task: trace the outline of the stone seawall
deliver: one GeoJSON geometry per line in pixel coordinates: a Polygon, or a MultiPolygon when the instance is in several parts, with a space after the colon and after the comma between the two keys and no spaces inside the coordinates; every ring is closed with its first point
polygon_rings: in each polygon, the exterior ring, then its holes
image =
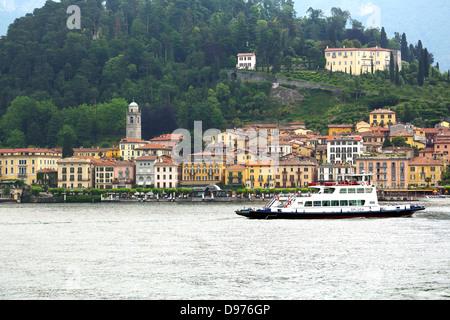
{"type": "Polygon", "coordinates": [[[315,89],[322,89],[331,90],[335,92],[340,92],[343,90],[337,87],[326,85],[309,82],[304,81],[292,80],[281,78],[272,75],[268,75],[255,73],[234,71],[232,70],[228,71],[228,79],[238,78],[242,81],[268,82],[270,82],[273,84],[281,84],[283,83],[295,86],[298,88],[315,89]]]}

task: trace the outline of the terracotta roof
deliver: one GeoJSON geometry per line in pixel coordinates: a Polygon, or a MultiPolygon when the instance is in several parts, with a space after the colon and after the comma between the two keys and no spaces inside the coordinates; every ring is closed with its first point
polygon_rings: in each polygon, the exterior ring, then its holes
{"type": "Polygon", "coordinates": [[[112,161],[106,160],[100,160],[95,163],[96,166],[112,166],[116,165],[116,163],[112,161]]]}
{"type": "Polygon", "coordinates": [[[158,158],[155,156],[143,156],[139,157],[135,159],[136,161],[147,160],[155,160],[158,158]]]}
{"type": "Polygon", "coordinates": [[[369,48],[329,48],[325,49],[325,52],[330,51],[382,51],[389,52],[394,50],[375,47],[371,47],[369,48]]]}
{"type": "Polygon", "coordinates": [[[400,130],[390,135],[392,137],[405,137],[414,136],[414,134],[413,133],[409,133],[403,130],[400,130]]]}
{"type": "Polygon", "coordinates": [[[82,148],[74,148],[73,151],[76,152],[104,152],[112,150],[116,150],[119,148],[86,148],[80,147],[82,148]]]}
{"type": "Polygon", "coordinates": [[[327,128],[353,128],[353,125],[349,124],[332,124],[327,126],[329,127],[327,128]]]}
{"type": "Polygon", "coordinates": [[[429,158],[423,157],[416,157],[409,162],[409,166],[431,166],[431,165],[436,166],[442,166],[442,164],[438,161],[433,160],[429,158]]]}
{"type": "Polygon", "coordinates": [[[57,154],[62,152],[56,150],[50,149],[31,148],[15,148],[13,149],[0,149],[0,153],[15,153],[19,152],[36,153],[50,153],[57,154]]]}
{"type": "Polygon", "coordinates": [[[134,138],[125,138],[121,140],[120,143],[148,143],[145,141],[134,138]]]}
{"type": "Polygon", "coordinates": [[[161,141],[174,140],[178,139],[178,140],[182,138],[182,135],[180,134],[166,134],[150,139],[150,141],[161,141]]]}
{"type": "Polygon", "coordinates": [[[152,143],[150,143],[143,146],[136,148],[136,150],[142,150],[157,149],[172,150],[172,148],[165,146],[164,146],[160,144],[152,143]]]}
{"type": "Polygon", "coordinates": [[[243,165],[236,164],[232,165],[226,168],[226,170],[244,170],[245,168],[245,166],[243,165]]]}
{"type": "Polygon", "coordinates": [[[371,112],[369,113],[372,114],[395,114],[395,112],[388,109],[377,109],[371,112]]]}
{"type": "Polygon", "coordinates": [[[177,164],[171,161],[165,161],[161,162],[157,162],[156,161],[155,166],[174,166],[178,167],[180,165],[178,164],[177,164]]]}
{"type": "Polygon", "coordinates": [[[280,161],[278,165],[281,166],[297,165],[300,166],[316,166],[313,163],[305,161],[287,160],[285,161],[280,161]]]}

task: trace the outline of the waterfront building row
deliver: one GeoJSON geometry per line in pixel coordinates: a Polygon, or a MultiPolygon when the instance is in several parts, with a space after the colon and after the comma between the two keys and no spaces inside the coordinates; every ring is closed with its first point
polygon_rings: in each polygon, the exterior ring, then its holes
{"type": "Polygon", "coordinates": [[[225,159],[212,161],[207,158],[193,158],[180,164],[174,163],[169,155],[153,156],[142,156],[133,161],[123,161],[105,157],[100,159],[86,156],[75,156],[63,159],[59,151],[39,149],[0,149],[0,179],[20,179],[31,185],[40,185],[53,182],[52,187],[62,187],[68,189],[85,189],[96,188],[103,189],[145,187],[171,188],[184,187],[202,187],[213,184],[221,184],[225,187],[239,187],[251,189],[288,188],[304,187],[311,183],[337,181],[342,174],[361,173],[373,173],[375,182],[380,189],[406,188],[410,186],[437,186],[446,167],[443,163],[423,154],[419,157],[415,157],[410,153],[404,153],[400,149],[396,154],[388,151],[384,154],[361,154],[354,158],[354,163],[327,163],[319,164],[314,158],[293,154],[282,157],[279,161],[258,161],[250,160],[240,164],[227,164],[225,159]]]}

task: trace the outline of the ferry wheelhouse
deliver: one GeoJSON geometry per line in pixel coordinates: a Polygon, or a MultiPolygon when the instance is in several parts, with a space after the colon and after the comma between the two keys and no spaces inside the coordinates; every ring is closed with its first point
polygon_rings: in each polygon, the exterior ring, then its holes
{"type": "Polygon", "coordinates": [[[306,194],[299,193],[289,194],[281,194],[274,197],[261,209],[251,208],[235,211],[239,215],[256,219],[320,219],[376,217],[393,217],[410,216],[417,211],[424,210],[424,207],[409,204],[381,206],[378,202],[377,192],[376,187],[373,183],[372,174],[341,175],[336,183],[325,183],[311,184],[308,186],[311,191],[306,194]]]}

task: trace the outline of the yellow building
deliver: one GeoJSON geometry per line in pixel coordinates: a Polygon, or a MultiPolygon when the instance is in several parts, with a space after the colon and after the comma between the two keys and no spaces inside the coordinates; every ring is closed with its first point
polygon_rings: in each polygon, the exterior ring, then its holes
{"type": "Polygon", "coordinates": [[[144,156],[155,156],[159,157],[165,155],[171,155],[172,149],[171,147],[166,146],[159,144],[154,143],[150,143],[145,145],[144,145],[135,149],[135,153],[137,157],[144,156]]]}
{"type": "Polygon", "coordinates": [[[143,146],[147,144],[147,142],[145,141],[134,138],[125,138],[120,141],[119,145],[120,151],[120,157],[121,157],[126,161],[132,161],[136,158],[138,157],[137,153],[135,150],[138,148],[143,146]]]}
{"type": "Polygon", "coordinates": [[[335,72],[337,71],[355,75],[364,74],[374,72],[388,70],[390,65],[390,56],[392,51],[394,57],[394,61],[398,66],[400,71],[402,67],[401,62],[401,52],[397,50],[384,49],[376,47],[368,48],[329,48],[325,49],[326,69],[335,72]]]}
{"type": "Polygon", "coordinates": [[[94,162],[97,161],[93,158],[84,156],[74,156],[72,157],[66,158],[58,160],[58,187],[67,189],[72,190],[77,189],[75,190],[89,189],[94,187],[94,180],[93,176],[94,170],[94,162]]]}
{"type": "Polygon", "coordinates": [[[224,165],[226,162],[222,156],[216,157],[214,154],[202,152],[203,153],[192,154],[189,160],[182,163],[182,181],[179,182],[182,187],[197,187],[220,183],[223,182],[223,173],[224,165]]]}
{"type": "Polygon", "coordinates": [[[331,136],[341,135],[344,134],[348,133],[348,134],[352,133],[353,127],[351,124],[342,124],[338,125],[332,124],[333,125],[328,125],[328,129],[329,131],[328,135],[331,136]]]}
{"type": "Polygon", "coordinates": [[[450,122],[446,120],[442,120],[441,122],[437,124],[437,127],[444,128],[450,128],[450,122]]]}
{"type": "Polygon", "coordinates": [[[416,147],[417,149],[421,149],[425,148],[425,143],[417,138],[414,133],[410,133],[403,130],[400,130],[390,135],[391,142],[394,137],[403,137],[408,145],[413,148],[416,147]]]}
{"type": "Polygon", "coordinates": [[[95,162],[94,163],[94,187],[100,189],[112,189],[115,181],[114,181],[116,177],[114,172],[116,163],[108,160],[100,160],[95,162]]]}
{"type": "Polygon", "coordinates": [[[237,164],[226,167],[224,170],[224,183],[226,187],[242,187],[244,186],[247,179],[247,175],[246,166],[244,165],[237,164]]]}
{"type": "Polygon", "coordinates": [[[57,170],[57,161],[62,157],[62,153],[59,151],[35,148],[23,148],[19,149],[0,149],[0,179],[22,179],[26,184],[31,185],[37,183],[37,171],[44,169],[48,169],[57,170]]]}
{"type": "Polygon", "coordinates": [[[265,161],[258,161],[254,162],[249,162],[246,167],[247,173],[247,179],[245,183],[246,188],[250,189],[261,188],[267,189],[275,187],[275,167],[273,162],[265,161]]]}
{"type": "Polygon", "coordinates": [[[316,167],[313,163],[305,161],[280,161],[276,169],[275,182],[276,183],[275,188],[296,188],[308,186],[308,184],[314,182],[315,178],[315,173],[316,167]]]}
{"type": "Polygon", "coordinates": [[[376,126],[384,128],[384,127],[388,127],[389,125],[396,124],[396,114],[395,112],[388,109],[377,109],[369,113],[370,122],[369,120],[369,122],[371,126],[376,126]]]}
{"type": "Polygon", "coordinates": [[[103,158],[101,157],[117,158],[120,156],[119,147],[107,148],[86,148],[81,147],[81,148],[73,148],[74,154],[72,155],[77,156],[86,156],[98,159],[103,158]]]}
{"type": "Polygon", "coordinates": [[[408,165],[409,177],[409,184],[415,186],[437,186],[440,179],[443,171],[444,165],[438,161],[427,158],[422,157],[418,157],[411,160],[408,165]]]}
{"type": "Polygon", "coordinates": [[[364,121],[359,121],[355,126],[355,130],[356,132],[361,133],[371,131],[371,127],[370,124],[364,121]]]}

